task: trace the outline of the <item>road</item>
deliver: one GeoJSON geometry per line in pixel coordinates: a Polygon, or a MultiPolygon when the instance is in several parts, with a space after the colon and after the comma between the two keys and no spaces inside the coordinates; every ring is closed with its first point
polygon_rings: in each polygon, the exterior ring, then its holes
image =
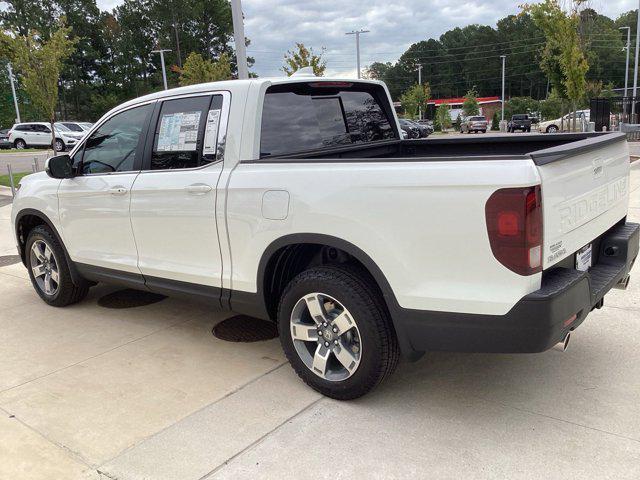
{"type": "MultiPolygon", "coordinates": [[[[171,297],[145,306],[111,309],[105,299],[119,289],[101,285],[92,288],[86,301],[64,309],[49,308],[35,295],[24,267],[15,258],[15,246],[8,225],[9,205],[0,208],[0,261],[14,258],[17,263],[0,267],[0,332],[0,366],[0,479],[164,480],[394,478],[554,479],[601,478],[637,480],[640,476],[640,280],[640,268],[636,264],[628,291],[614,290],[607,295],[604,309],[593,311],[572,337],[568,351],[528,355],[429,353],[418,363],[401,363],[396,373],[370,395],[356,401],[339,402],[324,398],[301,383],[283,357],[277,339],[252,343],[228,343],[211,336],[211,328],[227,316],[197,303],[171,297]]],[[[640,222],[640,161],[632,164],[629,221],[640,222]]]]}

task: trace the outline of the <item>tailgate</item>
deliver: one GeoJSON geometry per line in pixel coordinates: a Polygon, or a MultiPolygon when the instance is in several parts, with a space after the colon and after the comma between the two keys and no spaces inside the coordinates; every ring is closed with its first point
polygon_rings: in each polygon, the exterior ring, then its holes
{"type": "Polygon", "coordinates": [[[543,268],[546,269],[574,253],[610,228],[627,214],[629,181],[629,149],[624,134],[607,134],[532,153],[531,155],[537,165],[541,179],[544,241],[543,254],[543,268]]]}

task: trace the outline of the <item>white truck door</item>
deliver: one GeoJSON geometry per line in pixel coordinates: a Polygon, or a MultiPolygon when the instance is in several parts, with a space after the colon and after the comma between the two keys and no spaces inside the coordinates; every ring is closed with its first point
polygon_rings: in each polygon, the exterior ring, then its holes
{"type": "Polygon", "coordinates": [[[150,285],[156,279],[171,280],[212,287],[221,288],[222,263],[216,223],[216,189],[223,165],[224,143],[230,96],[227,92],[187,96],[163,101],[148,136],[145,167],[136,180],[132,190],[131,217],[138,253],[138,266],[150,285]]]}
{"type": "Polygon", "coordinates": [[[137,266],[137,253],[132,230],[129,211],[131,187],[140,170],[146,129],[153,109],[153,103],[128,109],[109,118],[97,128],[74,155],[74,163],[78,164],[78,174],[74,178],[62,180],[58,192],[60,218],[62,233],[71,258],[76,262],[139,274],[137,266]]]}

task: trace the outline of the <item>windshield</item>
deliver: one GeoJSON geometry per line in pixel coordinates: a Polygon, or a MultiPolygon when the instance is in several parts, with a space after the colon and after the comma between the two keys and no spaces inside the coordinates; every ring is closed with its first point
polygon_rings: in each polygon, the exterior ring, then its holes
{"type": "Polygon", "coordinates": [[[93,123],[92,123],[83,122],[78,124],[82,129],[86,131],[91,129],[93,125],[93,123]]]}
{"type": "Polygon", "coordinates": [[[486,120],[485,117],[479,116],[475,116],[470,118],[470,121],[484,121],[486,120]]]}
{"type": "Polygon", "coordinates": [[[55,125],[55,127],[57,130],[66,132],[71,131],[69,128],[62,124],[56,122],[55,125]]]}
{"type": "Polygon", "coordinates": [[[83,129],[79,124],[73,123],[64,123],[62,124],[70,130],[76,132],[81,132],[84,130],[83,129]]]}

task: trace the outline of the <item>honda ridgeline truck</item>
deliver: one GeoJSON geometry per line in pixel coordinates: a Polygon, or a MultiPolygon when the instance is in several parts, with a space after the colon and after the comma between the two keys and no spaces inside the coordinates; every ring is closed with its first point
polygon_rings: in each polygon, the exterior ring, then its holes
{"type": "Polygon", "coordinates": [[[592,309],[602,307],[605,294],[613,287],[624,287],[638,251],[639,226],[626,221],[629,192],[629,153],[624,134],[570,134],[403,140],[387,89],[382,82],[297,76],[280,79],[258,79],[202,84],[159,92],[129,101],[106,114],[70,153],[49,159],[45,172],[25,176],[13,204],[12,220],[17,246],[37,294],[49,305],[62,307],[82,300],[97,281],[165,294],[187,294],[206,299],[214,306],[278,323],[283,350],[300,378],[320,392],[336,399],[351,399],[367,393],[393,371],[400,355],[413,360],[428,350],[472,352],[542,352],[559,343],[563,345],[592,309]]]}

